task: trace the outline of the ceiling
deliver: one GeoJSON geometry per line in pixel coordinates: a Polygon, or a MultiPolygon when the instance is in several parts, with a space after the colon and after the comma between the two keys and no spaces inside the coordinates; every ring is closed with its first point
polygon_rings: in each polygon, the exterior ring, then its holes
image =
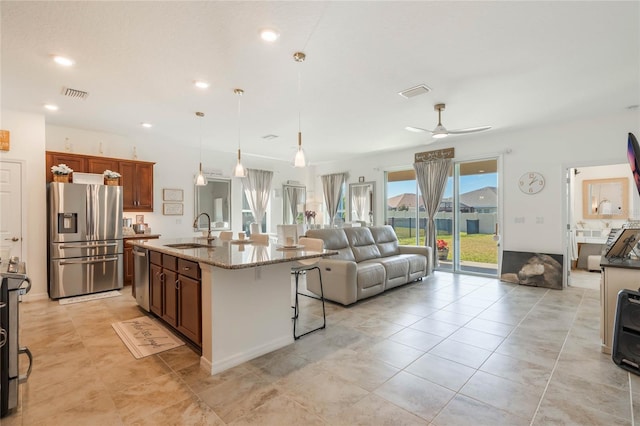
{"type": "MultiPolygon", "coordinates": [[[[201,136],[206,150],[235,152],[239,136],[244,158],[255,156],[291,161],[295,150],[300,119],[304,147],[312,164],[353,157],[368,153],[439,144],[428,134],[407,132],[405,126],[433,129],[437,123],[436,103],[447,103],[441,122],[449,129],[493,125],[486,135],[620,112],[640,102],[640,2],[397,2],[195,2],[185,1],[163,2],[32,2],[1,1],[2,108],[46,115],[46,123],[117,134],[163,146],[199,146],[201,136]],[[425,83],[432,91],[406,100],[397,92],[425,83]],[[259,29],[273,26],[282,36],[271,45],[258,38],[259,29]],[[63,97],[63,86],[89,92],[86,100],[63,97]],[[76,64],[70,68],[59,67],[50,59],[57,54],[73,58],[76,64]],[[212,83],[206,91],[194,88],[193,82],[199,79],[212,83]],[[244,88],[240,116],[234,88],[244,88]],[[292,60],[296,50],[307,54],[304,64],[292,60]],[[55,103],[61,108],[54,113],[42,110],[45,103],[55,103]],[[141,128],[140,122],[152,122],[152,129],[141,128]],[[206,113],[199,123],[194,112],[206,113]],[[264,135],[279,136],[266,141],[264,135]]],[[[457,135],[456,140],[478,141],[475,135],[457,135]]]]}

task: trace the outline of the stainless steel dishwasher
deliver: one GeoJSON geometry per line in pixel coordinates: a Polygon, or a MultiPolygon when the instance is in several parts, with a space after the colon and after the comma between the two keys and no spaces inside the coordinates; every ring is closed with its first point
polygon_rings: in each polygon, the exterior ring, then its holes
{"type": "Polygon", "coordinates": [[[147,249],[136,246],[133,247],[134,263],[134,284],[137,304],[146,311],[150,311],[149,302],[149,254],[147,249]]]}

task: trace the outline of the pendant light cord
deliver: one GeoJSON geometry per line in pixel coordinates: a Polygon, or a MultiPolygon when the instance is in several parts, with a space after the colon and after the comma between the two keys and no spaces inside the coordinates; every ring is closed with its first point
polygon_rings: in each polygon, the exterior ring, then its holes
{"type": "Polygon", "coordinates": [[[298,116],[299,132],[301,132],[301,109],[302,105],[301,94],[301,67],[303,62],[299,62],[298,77],[298,116]]]}
{"type": "Polygon", "coordinates": [[[240,133],[241,125],[240,127],[241,109],[241,101],[242,93],[238,93],[238,110],[237,108],[238,115],[237,125],[238,143],[238,148],[240,151],[241,147],[241,138],[240,133]]]}

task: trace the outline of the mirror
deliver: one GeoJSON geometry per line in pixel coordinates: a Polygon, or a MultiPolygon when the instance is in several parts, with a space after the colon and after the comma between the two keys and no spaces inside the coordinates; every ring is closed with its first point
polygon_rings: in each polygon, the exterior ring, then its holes
{"type": "MultiPolygon", "coordinates": [[[[230,221],[231,215],[231,181],[227,179],[207,177],[207,185],[203,186],[195,186],[195,214],[206,213],[211,217],[211,230],[227,230],[231,229],[231,225],[230,221]]],[[[197,230],[207,230],[207,217],[203,216],[198,219],[197,230]]]]}
{"type": "Polygon", "coordinates": [[[374,209],[375,203],[375,182],[362,182],[358,183],[353,183],[349,185],[349,200],[350,222],[364,222],[363,225],[370,226],[375,223],[375,213],[374,209]]]}
{"type": "Polygon", "coordinates": [[[304,223],[304,215],[306,199],[306,187],[303,185],[286,183],[288,184],[283,184],[283,224],[291,224],[304,223]]]}
{"type": "Polygon", "coordinates": [[[617,219],[621,220],[626,218],[628,214],[628,199],[629,195],[627,178],[611,178],[608,179],[584,180],[582,189],[583,207],[583,216],[587,219],[617,219]]]}

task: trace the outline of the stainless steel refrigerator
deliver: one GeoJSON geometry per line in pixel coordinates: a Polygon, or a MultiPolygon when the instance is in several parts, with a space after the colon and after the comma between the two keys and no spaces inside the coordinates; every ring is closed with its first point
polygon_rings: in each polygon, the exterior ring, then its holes
{"type": "Polygon", "coordinates": [[[121,186],[63,183],[51,182],[48,187],[48,285],[49,297],[54,299],[123,288],[123,254],[122,221],[123,198],[121,186]]]}

